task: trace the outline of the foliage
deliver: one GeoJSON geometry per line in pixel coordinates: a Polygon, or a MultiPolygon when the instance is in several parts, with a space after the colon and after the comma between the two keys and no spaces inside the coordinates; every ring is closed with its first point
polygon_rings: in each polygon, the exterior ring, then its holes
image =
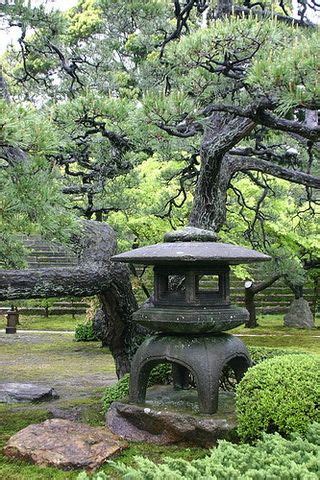
{"type": "Polygon", "coordinates": [[[103,406],[105,411],[107,411],[113,401],[117,401],[127,397],[129,393],[129,374],[126,374],[113,385],[107,387],[104,393],[103,398],[103,406]]]}
{"type": "MultiPolygon", "coordinates": [[[[285,355],[288,355],[288,351],[280,348],[256,347],[248,347],[252,363],[252,367],[268,359],[285,355]]],[[[235,391],[237,385],[237,381],[233,370],[228,366],[223,369],[222,376],[220,379],[220,389],[228,391],[235,391]]],[[[302,352],[296,352],[290,351],[290,353],[303,354],[302,352]]]]}
{"type": "MultiPolygon", "coordinates": [[[[130,375],[126,374],[115,384],[107,387],[104,393],[103,398],[103,406],[105,411],[109,410],[110,405],[113,401],[117,401],[126,398],[129,394],[129,381],[130,375]]],[[[169,382],[171,377],[171,368],[170,364],[160,364],[153,369],[150,374],[148,382],[148,386],[151,386],[155,384],[165,384],[169,382]]]]}
{"type": "Polygon", "coordinates": [[[95,335],[93,328],[92,322],[87,322],[85,323],[77,324],[75,328],[75,340],[78,342],[94,341],[98,341],[97,337],[95,335]]]}
{"type": "Polygon", "coordinates": [[[158,154],[143,161],[124,177],[119,177],[110,184],[106,186],[105,193],[111,201],[116,211],[109,214],[109,222],[117,232],[119,240],[119,246],[121,250],[131,248],[133,243],[141,246],[162,241],[164,233],[173,227],[179,227],[185,223],[192,199],[189,195],[188,202],[182,208],[173,212],[170,218],[166,217],[166,210],[165,206],[172,196],[176,194],[179,183],[177,174],[184,164],[183,158],[176,154],[176,158],[164,162],[158,154]]]}
{"type": "MultiPolygon", "coordinates": [[[[136,466],[130,466],[123,463],[110,462],[116,471],[121,474],[121,479],[140,480],[159,480],[163,478],[175,480],[227,480],[244,480],[277,479],[289,480],[304,479],[317,480],[320,466],[319,448],[320,444],[320,425],[315,423],[308,427],[304,437],[294,434],[287,439],[283,438],[279,434],[269,435],[265,434],[261,440],[254,446],[244,444],[236,445],[226,441],[220,441],[217,448],[212,449],[208,455],[202,459],[189,462],[183,459],[164,458],[162,463],[157,464],[145,457],[135,457],[136,466]]],[[[110,477],[101,472],[91,477],[95,480],[106,480],[110,477]]],[[[86,473],[82,473],[78,476],[78,480],[86,480],[90,478],[86,473]]]]}
{"type": "MultiPolygon", "coordinates": [[[[279,348],[265,347],[248,347],[248,348],[252,362],[253,367],[254,366],[262,362],[271,358],[277,357],[285,355],[288,355],[288,350],[283,349],[279,348]]],[[[291,354],[303,354],[302,352],[290,351],[291,354]]]]}
{"type": "Polygon", "coordinates": [[[68,210],[68,206],[61,191],[58,169],[51,164],[48,157],[56,152],[59,141],[54,127],[50,119],[30,105],[10,105],[0,98],[0,110],[1,116],[0,137],[1,146],[7,153],[13,151],[14,160],[5,166],[5,162],[0,159],[0,191],[1,195],[0,208],[0,264],[4,267],[23,267],[26,250],[23,246],[21,240],[21,234],[39,234],[48,239],[67,243],[77,227],[76,217],[68,210]]]}
{"type": "MultiPolygon", "coordinates": [[[[32,206],[35,214],[40,210],[49,214],[36,222],[44,230],[64,207],[85,217],[106,220],[114,225],[120,237],[120,249],[130,248],[133,242],[143,244],[160,240],[164,231],[184,225],[190,213],[193,192],[198,178],[202,130],[209,120],[202,112],[214,102],[236,107],[259,104],[265,97],[272,99],[271,110],[291,118],[301,113],[301,108],[318,103],[319,87],[317,80],[319,42],[317,29],[304,29],[272,19],[260,20],[254,15],[241,18],[232,15],[218,20],[212,10],[217,4],[211,1],[205,20],[194,8],[188,13],[188,28],[183,29],[180,40],[167,43],[160,59],[161,43],[173,33],[177,23],[172,2],[168,0],[130,1],[82,0],[66,12],[52,11],[43,7],[28,7],[19,1],[4,8],[4,20],[10,25],[19,25],[21,36],[19,45],[7,48],[2,64],[11,94],[22,105],[18,108],[4,105],[8,123],[4,122],[4,132],[10,145],[20,146],[31,156],[39,153],[54,168],[55,179],[34,178],[23,186],[25,191],[33,191],[33,185],[55,185],[56,198],[50,190],[45,193],[52,198],[51,208],[41,209],[43,197],[36,198],[32,206]],[[162,126],[182,128],[197,121],[196,135],[183,138],[168,133],[162,126]],[[25,123],[35,126],[35,147],[31,128],[16,128],[25,123]],[[58,197],[62,189],[66,195],[62,206],[58,197]]],[[[310,193],[301,188],[287,188],[261,173],[250,177],[241,174],[232,181],[249,206],[238,209],[239,197],[229,188],[228,225],[222,235],[232,242],[240,241],[270,252],[278,261],[269,269],[292,270],[299,281],[304,280],[299,262],[320,249],[310,205],[310,193]],[[266,202],[255,212],[265,180],[270,187],[266,202]],[[249,229],[258,230],[265,223],[265,233],[252,234],[249,229]],[[293,223],[289,220],[298,207],[300,213],[293,223]],[[309,234],[303,235],[303,227],[307,227],[309,234]]],[[[258,128],[241,142],[241,147],[248,147],[269,153],[262,159],[309,172],[317,158],[316,149],[308,151],[300,140],[286,137],[284,133],[258,128]],[[285,153],[299,147],[297,156],[285,153]]],[[[12,264],[17,263],[21,247],[12,241],[12,264]]],[[[29,221],[10,230],[29,232],[29,221]]],[[[4,262],[10,249],[5,238],[2,247],[4,262]]],[[[68,230],[53,223],[48,229],[60,233],[68,230]]],[[[249,272],[237,267],[243,276],[249,272]]],[[[28,208],[29,198],[24,203],[28,208]]]]}
{"type": "Polygon", "coordinates": [[[319,402],[320,398],[320,360],[319,356],[292,354],[269,359],[248,370],[236,389],[236,404],[239,435],[244,439],[258,438],[263,432],[277,432],[285,434],[296,431],[304,434],[310,423],[320,420],[319,402]]]}
{"type": "MultiPolygon", "coordinates": [[[[283,275],[286,281],[296,285],[303,285],[312,273],[303,268],[303,263],[320,257],[320,239],[319,222],[314,221],[318,208],[313,212],[309,209],[310,205],[304,195],[304,188],[298,185],[294,185],[279,179],[273,179],[269,176],[259,175],[256,179],[265,186],[264,190],[249,178],[239,176],[229,194],[228,202],[229,206],[228,222],[221,233],[221,238],[225,241],[240,243],[246,241],[255,248],[264,251],[272,256],[272,261],[255,269],[256,273],[260,272],[260,276],[266,277],[271,276],[276,272],[283,275]],[[265,192],[270,189],[270,193],[266,197],[265,192]]],[[[245,278],[251,277],[255,274],[246,268],[245,278]]],[[[297,152],[301,153],[298,145],[297,152]]]]}
{"type": "Polygon", "coordinates": [[[82,472],[78,475],[77,480],[90,480],[88,479],[97,480],[107,480],[108,478],[107,474],[106,474],[103,472],[98,472],[92,475],[93,476],[87,476],[89,475],[85,472],[82,472]]]}

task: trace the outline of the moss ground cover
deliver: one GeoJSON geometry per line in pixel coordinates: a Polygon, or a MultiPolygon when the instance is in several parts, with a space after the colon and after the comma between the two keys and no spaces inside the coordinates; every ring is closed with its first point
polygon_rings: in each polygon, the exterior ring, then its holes
{"type": "MultiPolygon", "coordinates": [[[[64,331],[74,331],[77,324],[83,323],[85,319],[85,315],[76,315],[73,318],[72,315],[50,315],[49,317],[30,315],[21,315],[19,320],[22,325],[18,326],[19,330],[41,330],[64,331]]],[[[0,316],[0,329],[5,328],[6,322],[5,315],[0,316]]]]}
{"type": "MultiPolygon", "coordinates": [[[[60,399],[47,404],[29,405],[0,405],[0,480],[17,480],[76,479],[79,472],[62,472],[55,469],[39,467],[22,462],[13,461],[5,458],[1,452],[3,446],[9,437],[29,424],[42,421],[49,417],[48,409],[54,406],[62,408],[81,407],[81,421],[87,422],[93,425],[104,425],[104,418],[101,401],[102,393],[107,385],[115,381],[113,361],[108,351],[101,348],[99,342],[76,343],[73,339],[73,335],[65,333],[32,333],[22,332],[12,337],[0,332],[0,362],[2,369],[1,380],[22,381],[38,381],[52,384],[60,394],[60,399]]],[[[235,332],[245,336],[241,338],[249,345],[257,346],[280,347],[290,350],[320,353],[320,332],[318,319],[318,328],[310,331],[303,331],[282,327],[282,316],[267,316],[259,319],[260,326],[252,331],[240,327],[235,332]]],[[[127,465],[134,465],[134,456],[146,456],[156,463],[161,462],[165,456],[189,460],[202,458],[209,453],[207,449],[186,447],[186,445],[160,446],[141,443],[133,444],[118,457],[115,462],[122,462],[127,465]]],[[[111,479],[121,478],[120,474],[111,465],[105,465],[102,470],[109,474],[111,479]]],[[[51,319],[35,318],[35,323],[45,322],[49,330],[53,330],[51,319]]],[[[65,321],[66,315],[57,320],[57,325],[65,321]]],[[[78,316],[75,323],[80,321],[78,316]]]]}
{"type": "Polygon", "coordinates": [[[241,326],[229,332],[232,333],[241,335],[241,339],[249,346],[255,346],[274,347],[285,348],[289,350],[301,351],[320,354],[320,317],[318,316],[315,323],[315,328],[308,330],[289,328],[283,326],[283,315],[266,315],[259,317],[258,321],[259,325],[256,329],[248,329],[243,326],[241,326]]]}

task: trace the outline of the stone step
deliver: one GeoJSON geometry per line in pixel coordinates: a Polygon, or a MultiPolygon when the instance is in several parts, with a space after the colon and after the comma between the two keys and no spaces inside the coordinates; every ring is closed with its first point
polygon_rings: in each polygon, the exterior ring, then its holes
{"type": "Polygon", "coordinates": [[[41,257],[48,258],[55,257],[72,258],[76,258],[76,255],[72,253],[69,254],[65,252],[61,251],[55,251],[57,250],[51,251],[53,250],[46,252],[34,250],[32,251],[28,251],[27,254],[27,258],[41,257]]]}
{"type": "Polygon", "coordinates": [[[62,307],[60,308],[69,307],[73,307],[78,308],[76,307],[88,308],[89,306],[87,303],[79,301],[78,302],[66,301],[62,301],[58,302],[54,302],[52,305],[52,307],[62,307]]]}

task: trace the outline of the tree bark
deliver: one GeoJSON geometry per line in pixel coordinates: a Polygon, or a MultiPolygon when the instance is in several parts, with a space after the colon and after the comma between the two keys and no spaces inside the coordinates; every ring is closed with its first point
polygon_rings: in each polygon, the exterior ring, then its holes
{"type": "Polygon", "coordinates": [[[264,290],[274,284],[282,276],[281,274],[277,274],[263,282],[256,283],[252,282],[245,282],[245,306],[249,313],[249,319],[244,326],[247,328],[254,328],[258,326],[256,314],[255,299],[255,295],[260,292],[264,290]]]}
{"type": "Polygon", "coordinates": [[[250,119],[246,119],[239,117],[235,117],[225,113],[215,113],[211,118],[207,125],[205,130],[200,152],[201,158],[201,165],[195,195],[194,201],[189,223],[191,226],[208,229],[218,232],[224,223],[226,218],[226,202],[227,192],[232,176],[235,172],[230,167],[231,162],[227,152],[243,138],[251,132],[255,125],[250,119]]]}
{"type": "Polygon", "coordinates": [[[109,259],[116,251],[116,237],[113,229],[104,223],[92,221],[84,221],[82,230],[73,240],[73,246],[78,258],[78,265],[70,267],[29,269],[21,270],[0,270],[0,300],[6,300],[28,298],[43,298],[67,296],[81,297],[99,294],[106,317],[106,323],[108,327],[104,343],[108,345],[115,360],[117,375],[121,376],[129,371],[130,359],[134,345],[135,329],[131,321],[131,316],[137,305],[131,286],[128,267],[114,263],[109,259]]]}
{"type": "Polygon", "coordinates": [[[319,277],[315,277],[313,280],[313,295],[312,308],[312,312],[314,320],[316,319],[316,315],[318,306],[319,296],[319,277]]]}
{"type": "Polygon", "coordinates": [[[258,326],[256,314],[255,299],[255,293],[250,289],[252,288],[245,288],[245,308],[248,310],[249,314],[249,318],[245,325],[246,328],[255,328],[258,326]]]}

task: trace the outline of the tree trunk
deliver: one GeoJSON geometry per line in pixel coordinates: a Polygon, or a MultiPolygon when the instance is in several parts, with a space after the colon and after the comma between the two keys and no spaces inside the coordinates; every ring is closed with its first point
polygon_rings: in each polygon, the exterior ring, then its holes
{"type": "Polygon", "coordinates": [[[251,281],[245,281],[245,306],[249,313],[249,319],[244,326],[247,328],[254,328],[258,326],[256,315],[255,299],[255,295],[260,292],[264,290],[274,284],[282,276],[279,274],[277,274],[272,277],[262,282],[256,283],[256,284],[251,281]]]}
{"type": "Polygon", "coordinates": [[[313,295],[312,308],[312,312],[314,320],[316,319],[316,315],[317,311],[319,296],[319,277],[315,277],[313,281],[313,295]]]}
{"type": "Polygon", "coordinates": [[[66,296],[85,297],[98,294],[102,302],[107,324],[105,344],[107,343],[115,359],[117,375],[121,376],[129,371],[130,359],[135,343],[135,330],[131,322],[131,316],[137,305],[132,291],[128,267],[111,262],[110,257],[116,253],[116,238],[115,233],[109,226],[104,223],[92,221],[84,221],[82,230],[73,240],[74,249],[78,256],[78,265],[68,267],[46,268],[18,270],[0,270],[0,300],[6,300],[28,298],[45,298],[66,296]]]}
{"type": "Polygon", "coordinates": [[[224,162],[220,156],[215,156],[211,157],[208,153],[203,153],[201,159],[201,167],[199,176],[192,210],[189,222],[190,226],[212,230],[218,232],[224,223],[226,216],[226,202],[227,190],[230,179],[227,170],[223,169],[224,162]]]}
{"type": "Polygon", "coordinates": [[[119,378],[130,371],[131,358],[134,353],[137,346],[135,340],[137,332],[135,327],[131,320],[132,313],[137,309],[137,303],[132,291],[129,275],[124,274],[123,269],[127,270],[126,267],[118,265],[118,270],[109,288],[98,295],[100,299],[105,318],[103,343],[108,345],[115,361],[117,377],[119,378]]]}
{"type": "Polygon", "coordinates": [[[245,288],[245,308],[248,310],[249,314],[249,318],[245,325],[246,328],[254,328],[258,326],[256,315],[255,298],[254,300],[255,294],[255,292],[250,289],[250,286],[249,288],[245,288]]]}
{"type": "Polygon", "coordinates": [[[254,124],[251,120],[232,116],[228,114],[215,113],[206,126],[200,151],[201,161],[200,171],[197,183],[193,206],[189,222],[190,226],[212,230],[217,234],[225,222],[226,218],[226,207],[227,191],[232,177],[237,170],[234,167],[234,160],[226,153],[232,148],[254,128],[254,124]]]}

